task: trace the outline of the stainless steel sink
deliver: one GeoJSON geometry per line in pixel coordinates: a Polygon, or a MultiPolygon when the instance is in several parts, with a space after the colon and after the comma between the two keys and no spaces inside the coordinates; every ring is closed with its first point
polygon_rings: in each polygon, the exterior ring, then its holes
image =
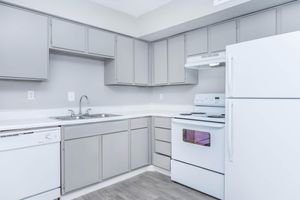
{"type": "Polygon", "coordinates": [[[56,119],[65,121],[74,120],[90,119],[97,118],[104,118],[120,116],[120,115],[111,114],[103,113],[99,113],[101,114],[97,114],[81,115],[77,115],[73,116],[69,115],[68,116],[64,116],[52,117],[56,119]]]}

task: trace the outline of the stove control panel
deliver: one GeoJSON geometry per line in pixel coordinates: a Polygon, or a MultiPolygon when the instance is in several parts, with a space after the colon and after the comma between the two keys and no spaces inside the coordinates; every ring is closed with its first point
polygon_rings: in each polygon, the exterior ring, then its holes
{"type": "Polygon", "coordinates": [[[219,93],[215,93],[217,94],[196,94],[194,100],[194,105],[197,106],[212,106],[221,107],[225,107],[225,94],[219,93]]]}

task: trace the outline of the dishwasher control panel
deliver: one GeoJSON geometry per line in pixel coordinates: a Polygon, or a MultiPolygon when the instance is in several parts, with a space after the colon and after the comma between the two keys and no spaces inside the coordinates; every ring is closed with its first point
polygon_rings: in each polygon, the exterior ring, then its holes
{"type": "Polygon", "coordinates": [[[28,130],[24,130],[12,131],[2,132],[0,135],[0,151],[4,151],[9,150],[22,148],[39,145],[47,144],[52,143],[56,143],[61,141],[61,134],[59,126],[54,128],[36,129],[28,130]]]}

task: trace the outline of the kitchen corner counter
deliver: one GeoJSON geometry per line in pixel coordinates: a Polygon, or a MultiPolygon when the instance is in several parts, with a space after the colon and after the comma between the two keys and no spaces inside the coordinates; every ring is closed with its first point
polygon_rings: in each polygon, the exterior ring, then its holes
{"type": "MultiPolygon", "coordinates": [[[[118,112],[115,110],[111,110],[111,113],[109,110],[105,110],[105,113],[108,113],[120,115],[120,116],[109,117],[105,118],[101,118],[85,119],[65,121],[51,118],[51,117],[62,115],[66,115],[64,114],[56,112],[56,115],[52,110],[52,116],[48,116],[31,118],[30,117],[24,118],[18,118],[14,119],[10,114],[10,119],[3,119],[4,117],[1,118],[0,123],[0,132],[9,130],[28,129],[35,128],[50,127],[61,126],[72,125],[92,123],[121,120],[128,119],[144,117],[156,116],[161,117],[173,117],[178,114],[182,112],[188,111],[191,109],[184,108],[182,107],[176,111],[169,108],[165,111],[161,111],[164,109],[149,109],[149,108],[145,111],[140,110],[136,109],[134,111],[124,110],[124,109],[118,112]]],[[[100,109],[94,109],[94,113],[99,113],[96,111],[100,109]]],[[[66,110],[68,109],[63,109],[66,110]]]]}

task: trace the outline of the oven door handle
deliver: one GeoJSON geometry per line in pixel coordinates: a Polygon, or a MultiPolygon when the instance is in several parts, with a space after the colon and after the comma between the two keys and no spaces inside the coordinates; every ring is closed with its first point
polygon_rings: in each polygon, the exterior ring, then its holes
{"type": "Polygon", "coordinates": [[[189,120],[177,119],[172,119],[172,123],[182,124],[187,125],[194,125],[203,127],[218,128],[224,128],[225,126],[225,124],[221,123],[210,122],[198,121],[189,120]]]}

